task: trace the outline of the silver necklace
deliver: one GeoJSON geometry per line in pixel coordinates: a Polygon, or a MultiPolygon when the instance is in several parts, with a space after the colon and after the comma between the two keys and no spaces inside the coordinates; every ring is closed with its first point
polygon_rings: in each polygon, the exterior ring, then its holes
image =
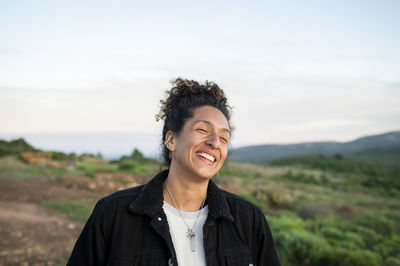
{"type": "Polygon", "coordinates": [[[165,181],[166,188],[169,195],[173,202],[174,206],[178,211],[187,228],[186,236],[190,241],[191,251],[194,252],[195,252],[195,234],[193,230],[199,218],[200,214],[205,202],[205,198],[203,201],[200,210],[194,223],[191,229],[188,224],[184,218],[182,213],[178,207],[172,195],[169,190],[167,183],[167,181],[165,181]]]}

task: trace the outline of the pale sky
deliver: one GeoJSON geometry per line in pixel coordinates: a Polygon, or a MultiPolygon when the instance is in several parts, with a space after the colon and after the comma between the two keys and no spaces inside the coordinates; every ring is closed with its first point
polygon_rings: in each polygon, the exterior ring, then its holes
{"type": "Polygon", "coordinates": [[[40,148],[81,152],[85,151],[117,154],[129,152],[136,146],[149,155],[157,152],[161,127],[154,118],[165,90],[170,87],[169,81],[177,77],[214,81],[224,89],[234,109],[233,120],[235,127],[232,146],[236,147],[255,144],[290,143],[309,141],[349,141],[361,136],[386,132],[400,129],[400,1],[140,1],[0,1],[0,138],[9,139],[23,137],[40,148]]]}

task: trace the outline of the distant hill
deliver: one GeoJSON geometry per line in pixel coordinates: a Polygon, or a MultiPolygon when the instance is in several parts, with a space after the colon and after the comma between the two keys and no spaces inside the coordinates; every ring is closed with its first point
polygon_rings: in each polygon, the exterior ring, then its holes
{"type": "Polygon", "coordinates": [[[400,146],[400,131],[396,131],[382,134],[363,137],[350,142],[315,142],[292,144],[285,145],[279,144],[248,146],[239,148],[232,150],[229,160],[241,162],[264,163],[269,163],[277,159],[289,157],[314,154],[329,155],[337,154],[348,155],[354,155],[373,158],[379,158],[381,155],[392,158],[399,158],[400,146]]]}

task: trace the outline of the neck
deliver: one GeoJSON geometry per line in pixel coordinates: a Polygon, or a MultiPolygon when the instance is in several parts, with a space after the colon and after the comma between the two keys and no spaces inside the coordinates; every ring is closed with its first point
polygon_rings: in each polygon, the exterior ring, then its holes
{"type": "Polygon", "coordinates": [[[165,181],[163,186],[163,190],[164,200],[169,204],[180,210],[188,212],[193,212],[199,210],[202,204],[205,199],[207,194],[208,182],[210,180],[203,180],[199,182],[195,182],[187,178],[182,177],[175,174],[170,170],[168,177],[165,181]],[[176,207],[172,199],[168,193],[166,187],[166,182],[170,192],[175,201],[177,206],[176,207]]]}

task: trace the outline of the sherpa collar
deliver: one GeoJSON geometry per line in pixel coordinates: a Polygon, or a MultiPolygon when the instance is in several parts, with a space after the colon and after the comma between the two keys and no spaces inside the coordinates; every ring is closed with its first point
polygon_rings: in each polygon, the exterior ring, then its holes
{"type": "MultiPolygon", "coordinates": [[[[141,214],[145,214],[151,217],[155,216],[158,213],[163,212],[163,193],[162,184],[168,175],[168,170],[164,170],[158,174],[150,181],[145,185],[140,193],[135,200],[131,202],[129,206],[129,210],[133,213],[141,214]]],[[[209,216],[216,218],[222,217],[231,222],[235,221],[230,212],[230,209],[225,196],[223,193],[211,179],[210,179],[207,191],[208,202],[209,216]]]]}

